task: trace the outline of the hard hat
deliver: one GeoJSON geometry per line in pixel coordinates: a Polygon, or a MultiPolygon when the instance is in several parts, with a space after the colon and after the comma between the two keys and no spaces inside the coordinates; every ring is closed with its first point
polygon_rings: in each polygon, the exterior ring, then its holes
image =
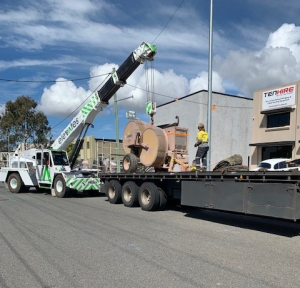
{"type": "Polygon", "coordinates": [[[204,124],[203,123],[199,123],[198,126],[198,128],[204,128],[204,124]]]}

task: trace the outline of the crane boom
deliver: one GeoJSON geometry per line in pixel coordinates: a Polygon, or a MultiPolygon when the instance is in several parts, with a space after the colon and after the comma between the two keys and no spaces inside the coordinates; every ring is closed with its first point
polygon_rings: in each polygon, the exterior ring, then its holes
{"type": "Polygon", "coordinates": [[[156,46],[143,42],[138,48],[134,50],[115,72],[113,72],[111,76],[105,83],[100,90],[92,94],[88,99],[86,103],[54,142],[51,147],[54,149],[60,149],[65,150],[75,138],[79,136],[81,137],[84,129],[86,126],[86,130],[83,135],[86,133],[87,129],[93,122],[97,114],[103,110],[107,106],[109,101],[117,91],[121,87],[125,85],[128,78],[137,68],[141,64],[148,60],[152,61],[156,53],[156,46]]]}

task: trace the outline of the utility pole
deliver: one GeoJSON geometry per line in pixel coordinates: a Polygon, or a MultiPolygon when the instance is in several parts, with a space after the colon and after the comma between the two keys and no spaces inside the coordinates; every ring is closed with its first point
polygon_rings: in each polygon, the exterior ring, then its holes
{"type": "Polygon", "coordinates": [[[114,105],[115,121],[115,125],[116,143],[116,154],[117,168],[117,172],[120,173],[120,158],[119,153],[120,155],[119,135],[119,128],[118,113],[117,96],[117,92],[114,96],[114,105]]]}
{"type": "Polygon", "coordinates": [[[9,132],[8,128],[6,132],[7,136],[7,151],[9,154],[9,135],[8,130],[9,132]]]}
{"type": "MultiPolygon", "coordinates": [[[[210,147],[212,147],[212,139],[211,126],[212,96],[212,60],[213,32],[213,0],[210,0],[210,19],[209,40],[209,57],[208,78],[208,92],[207,113],[207,126],[209,138],[210,147]]],[[[210,171],[211,161],[211,149],[209,149],[207,156],[207,171],[210,171]]]]}

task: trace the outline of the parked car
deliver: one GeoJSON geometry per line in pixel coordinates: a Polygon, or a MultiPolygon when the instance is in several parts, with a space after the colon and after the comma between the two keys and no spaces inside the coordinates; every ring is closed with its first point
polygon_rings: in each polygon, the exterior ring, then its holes
{"type": "Polygon", "coordinates": [[[291,160],[290,159],[284,158],[273,158],[275,159],[271,159],[265,160],[259,163],[257,167],[253,169],[250,170],[253,171],[258,171],[262,169],[264,169],[270,171],[287,171],[289,167],[288,166],[287,161],[291,160]]]}

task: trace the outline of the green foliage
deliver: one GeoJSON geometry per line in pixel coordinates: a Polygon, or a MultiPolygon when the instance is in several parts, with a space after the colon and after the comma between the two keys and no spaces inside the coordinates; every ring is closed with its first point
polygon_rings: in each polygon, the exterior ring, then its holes
{"type": "Polygon", "coordinates": [[[72,142],[67,148],[66,150],[67,152],[68,158],[70,158],[73,148],[75,144],[75,143],[72,142]]]}
{"type": "Polygon", "coordinates": [[[0,127],[0,145],[2,144],[1,150],[7,151],[9,149],[10,151],[16,148],[21,142],[46,145],[48,144],[47,136],[51,129],[50,129],[48,120],[45,114],[36,110],[37,102],[33,99],[28,96],[20,96],[14,101],[8,101],[6,104],[6,110],[3,114],[1,118],[0,127]]]}

